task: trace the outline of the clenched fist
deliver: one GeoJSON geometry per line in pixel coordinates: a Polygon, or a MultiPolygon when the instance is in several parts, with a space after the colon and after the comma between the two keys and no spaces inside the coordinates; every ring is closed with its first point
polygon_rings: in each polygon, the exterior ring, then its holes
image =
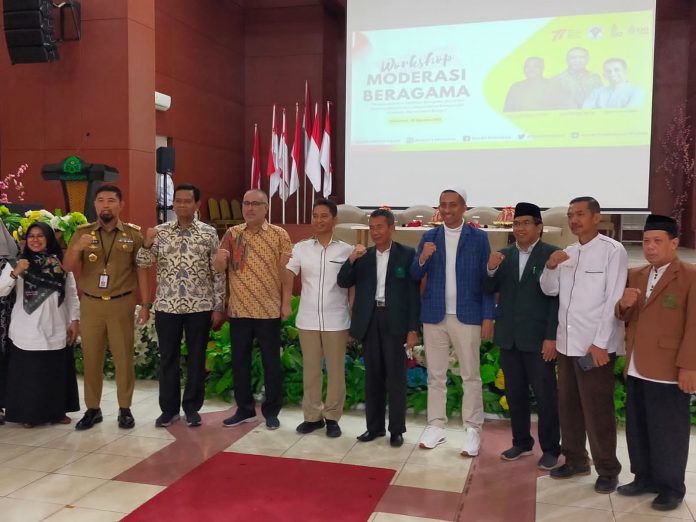
{"type": "Polygon", "coordinates": [[[501,252],[495,251],[491,253],[488,262],[487,268],[492,271],[498,268],[502,262],[506,258],[501,252]]]}
{"type": "Polygon", "coordinates": [[[19,276],[29,268],[29,261],[26,259],[19,259],[17,262],[16,266],[12,272],[13,272],[16,277],[18,277],[19,276]]]}
{"type": "Polygon", "coordinates": [[[352,264],[359,258],[363,256],[366,252],[366,248],[365,246],[361,244],[357,244],[354,249],[349,258],[350,263],[352,264]]]}
{"type": "Polygon", "coordinates": [[[78,251],[82,251],[88,247],[92,244],[93,238],[90,234],[83,234],[78,240],[75,247],[78,251]]]}
{"type": "Polygon", "coordinates": [[[145,234],[144,239],[143,246],[146,248],[150,248],[153,244],[157,235],[158,232],[156,228],[148,228],[145,234]]]}
{"type": "Polygon", "coordinates": [[[563,250],[557,250],[552,253],[546,263],[546,268],[550,269],[554,269],[560,264],[570,259],[569,255],[563,250]]]}
{"type": "Polygon", "coordinates": [[[419,263],[423,266],[436,250],[436,245],[432,242],[425,242],[423,245],[423,249],[420,255],[419,259],[419,263]]]}
{"type": "Polygon", "coordinates": [[[634,288],[626,288],[621,299],[619,303],[621,310],[626,310],[631,307],[635,305],[639,298],[641,294],[640,289],[634,288]]]}

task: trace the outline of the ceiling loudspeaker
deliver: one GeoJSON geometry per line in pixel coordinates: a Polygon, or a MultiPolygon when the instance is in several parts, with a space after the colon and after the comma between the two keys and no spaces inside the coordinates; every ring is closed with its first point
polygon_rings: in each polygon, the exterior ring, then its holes
{"type": "Polygon", "coordinates": [[[3,12],[5,37],[10,58],[12,64],[53,62],[59,58],[56,38],[54,34],[53,12],[54,6],[51,0],[3,0],[3,12]]]}

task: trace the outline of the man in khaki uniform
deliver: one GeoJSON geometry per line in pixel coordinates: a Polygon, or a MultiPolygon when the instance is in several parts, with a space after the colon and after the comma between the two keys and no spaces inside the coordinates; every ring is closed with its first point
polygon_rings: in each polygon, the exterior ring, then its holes
{"type": "Polygon", "coordinates": [[[136,299],[134,291],[138,286],[143,304],[137,321],[142,325],[148,320],[151,303],[145,303],[149,294],[146,268],[136,268],[136,254],[142,245],[143,239],[138,226],[120,222],[119,215],[123,205],[121,189],[113,185],[102,185],[97,191],[95,199],[97,221],[78,228],[71,240],[64,261],[67,270],[80,272],[79,286],[83,293],[81,304],[81,332],[84,363],[84,396],[87,409],[84,416],[76,425],[76,430],[85,430],[102,421],[102,414],[99,406],[102,392],[104,355],[107,341],[115,364],[118,401],[119,405],[118,426],[126,429],[134,427],[134,420],[130,408],[134,386],[134,314],[136,299]]]}

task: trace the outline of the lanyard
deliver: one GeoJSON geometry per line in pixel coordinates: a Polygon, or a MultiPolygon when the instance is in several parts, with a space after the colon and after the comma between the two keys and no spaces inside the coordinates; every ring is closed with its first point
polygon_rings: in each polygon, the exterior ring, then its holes
{"type": "Polygon", "coordinates": [[[107,269],[110,256],[116,239],[118,232],[116,229],[110,246],[108,252],[106,250],[104,246],[104,242],[103,240],[101,228],[100,227],[99,232],[101,246],[105,256],[104,261],[104,272],[105,274],[107,269]]]}

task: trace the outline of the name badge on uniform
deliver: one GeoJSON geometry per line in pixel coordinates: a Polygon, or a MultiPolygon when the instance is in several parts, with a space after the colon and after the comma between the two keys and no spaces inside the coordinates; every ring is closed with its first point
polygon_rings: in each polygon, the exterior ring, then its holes
{"type": "Polygon", "coordinates": [[[98,288],[103,289],[104,289],[108,288],[109,276],[108,274],[100,274],[99,279],[98,288]]]}

